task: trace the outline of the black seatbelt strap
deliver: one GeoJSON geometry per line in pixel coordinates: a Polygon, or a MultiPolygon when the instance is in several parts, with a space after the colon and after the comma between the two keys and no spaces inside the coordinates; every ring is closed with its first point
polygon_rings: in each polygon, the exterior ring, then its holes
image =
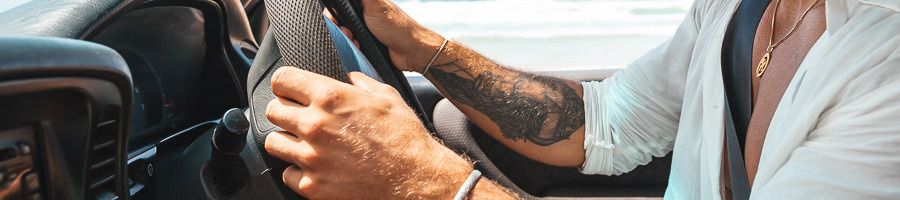
{"type": "Polygon", "coordinates": [[[745,167],[744,160],[736,132],[733,118],[731,117],[731,111],[727,100],[725,103],[725,128],[726,146],[728,157],[728,163],[730,180],[732,188],[731,189],[733,200],[745,200],[749,199],[750,190],[748,176],[745,167]]]}
{"type": "Polygon", "coordinates": [[[752,110],[752,84],[751,80],[752,66],[751,60],[755,35],[760,21],[770,0],[742,0],[731,20],[723,42],[722,57],[722,64],[723,80],[726,92],[725,111],[725,139],[727,156],[731,189],[731,194],[734,200],[748,200],[750,195],[750,187],[744,163],[743,146],[752,110]]]}

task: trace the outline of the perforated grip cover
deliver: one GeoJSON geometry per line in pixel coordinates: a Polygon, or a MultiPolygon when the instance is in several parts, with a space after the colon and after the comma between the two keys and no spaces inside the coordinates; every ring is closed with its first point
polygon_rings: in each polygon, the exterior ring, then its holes
{"type": "MultiPolygon", "coordinates": [[[[267,120],[264,113],[268,103],[275,98],[271,88],[271,77],[276,69],[285,66],[295,67],[326,76],[345,82],[349,80],[340,58],[322,14],[323,8],[319,0],[266,0],[267,13],[271,22],[270,30],[266,37],[261,44],[259,53],[255,59],[249,74],[248,81],[250,93],[250,108],[251,128],[254,142],[261,153],[260,158],[264,160],[268,169],[263,173],[267,173],[273,183],[280,183],[282,173],[288,164],[265,153],[264,144],[267,134],[281,129],[267,120]]],[[[283,184],[278,184],[286,199],[295,199],[299,197],[283,184]]],[[[314,83],[310,83],[305,87],[319,87],[314,83]]]]}
{"type": "MultiPolygon", "coordinates": [[[[262,140],[267,133],[277,130],[277,127],[267,120],[263,113],[268,102],[275,98],[271,90],[270,80],[274,70],[282,66],[292,66],[336,79],[345,82],[349,80],[340,60],[331,35],[326,25],[322,14],[323,8],[318,0],[270,0],[265,1],[271,22],[271,29],[277,46],[282,58],[275,66],[266,73],[252,94],[251,101],[253,108],[253,118],[256,130],[263,135],[262,140]]],[[[308,87],[316,87],[314,84],[308,87]]]]}
{"type": "Polygon", "coordinates": [[[349,80],[341,62],[322,14],[323,8],[318,0],[266,0],[266,4],[277,44],[283,57],[284,64],[327,76],[345,82],[349,80]]]}

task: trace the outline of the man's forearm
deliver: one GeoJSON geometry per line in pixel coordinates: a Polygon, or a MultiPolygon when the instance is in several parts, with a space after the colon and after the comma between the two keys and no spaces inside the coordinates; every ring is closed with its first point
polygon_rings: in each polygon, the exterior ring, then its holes
{"type": "Polygon", "coordinates": [[[447,98],[459,107],[478,125],[503,143],[532,158],[550,164],[572,166],[580,165],[583,160],[582,142],[585,122],[581,87],[578,83],[558,78],[543,76],[522,72],[503,67],[472,50],[452,41],[441,54],[438,60],[425,74],[447,98]]]}

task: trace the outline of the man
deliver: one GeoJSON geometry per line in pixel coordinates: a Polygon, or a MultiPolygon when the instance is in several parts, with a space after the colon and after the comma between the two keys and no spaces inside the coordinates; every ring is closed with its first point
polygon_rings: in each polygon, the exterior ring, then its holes
{"type": "MultiPolygon", "coordinates": [[[[666,199],[709,199],[730,198],[725,138],[727,119],[731,119],[743,138],[741,144],[753,199],[891,199],[900,194],[900,110],[900,2],[848,0],[745,1],[698,0],[672,39],[603,82],[576,82],[517,71],[498,64],[459,43],[451,41],[442,49],[444,38],[417,23],[388,0],[363,0],[365,21],[377,38],[387,45],[398,69],[421,72],[478,126],[510,148],[530,158],[551,165],[577,167],[589,174],[621,174],[673,150],[672,170],[666,199]],[[762,6],[760,14],[743,15],[754,6],[762,6]],[[740,40],[740,34],[753,33],[752,40],[740,40]],[[749,59],[731,56],[747,51],[749,59]],[[751,41],[743,51],[739,41],[751,41]]],[[[355,72],[350,74],[352,85],[293,68],[281,68],[273,75],[273,90],[278,97],[267,108],[267,118],[289,132],[272,133],[265,142],[268,153],[295,164],[284,172],[284,183],[302,195],[314,199],[450,199],[474,168],[470,163],[432,139],[394,89],[355,72]]],[[[517,196],[482,177],[468,195],[473,199],[513,199],[517,196]]]]}

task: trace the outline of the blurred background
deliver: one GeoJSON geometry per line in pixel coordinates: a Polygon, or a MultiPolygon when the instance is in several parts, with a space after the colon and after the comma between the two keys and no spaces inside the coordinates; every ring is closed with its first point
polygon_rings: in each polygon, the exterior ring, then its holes
{"type": "Polygon", "coordinates": [[[619,68],[624,66],[671,37],[692,4],[692,0],[488,0],[476,1],[454,0],[395,0],[398,4],[410,15],[424,25],[450,38],[460,41],[502,63],[515,68],[530,70],[585,68],[619,68]]]}
{"type": "MultiPolygon", "coordinates": [[[[669,38],[683,19],[686,12],[691,6],[692,0],[393,0],[409,14],[421,23],[450,38],[463,42],[505,65],[526,70],[604,68],[621,68],[669,38]]],[[[33,0],[0,0],[0,12],[18,5],[33,0]]]]}

